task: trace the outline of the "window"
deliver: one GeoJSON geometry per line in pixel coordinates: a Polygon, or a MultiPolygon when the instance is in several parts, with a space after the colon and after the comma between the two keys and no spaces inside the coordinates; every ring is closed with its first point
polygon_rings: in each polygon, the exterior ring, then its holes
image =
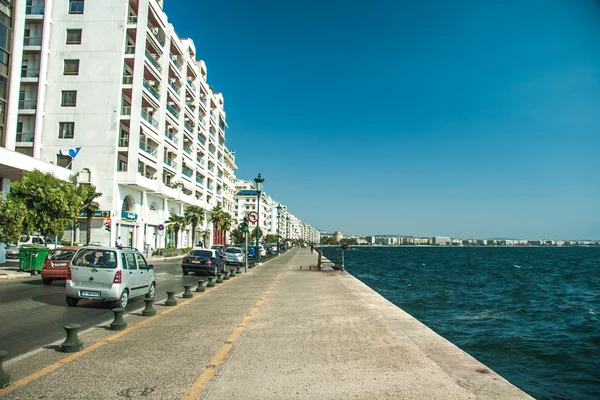
{"type": "Polygon", "coordinates": [[[137,268],[135,257],[134,253],[126,253],[127,267],[127,269],[132,270],[136,270],[137,268]]]}
{"type": "Polygon", "coordinates": [[[73,139],[74,137],[74,122],[59,122],[59,136],[58,134],[59,139],[73,139]]]}
{"type": "Polygon", "coordinates": [[[71,162],[72,160],[70,156],[61,155],[57,155],[57,165],[68,169],[71,169],[71,162]]]}
{"type": "Polygon", "coordinates": [[[61,106],[66,107],[72,107],[76,106],[77,95],[77,91],[62,91],[62,97],[61,106]]]}
{"type": "Polygon", "coordinates": [[[72,59],[66,60],[68,59],[64,60],[64,70],[63,74],[66,75],[78,75],[79,73],[79,60],[72,59]]]}
{"type": "Polygon", "coordinates": [[[67,29],[66,40],[66,44],[81,44],[82,33],[82,29],[67,29]]]}
{"type": "Polygon", "coordinates": [[[83,14],[84,10],[84,0],[70,0],[69,3],[69,14],[83,14]]]}
{"type": "Polygon", "coordinates": [[[141,269],[148,269],[148,266],[145,260],[141,254],[136,254],[136,259],[140,270],[141,269]]]}

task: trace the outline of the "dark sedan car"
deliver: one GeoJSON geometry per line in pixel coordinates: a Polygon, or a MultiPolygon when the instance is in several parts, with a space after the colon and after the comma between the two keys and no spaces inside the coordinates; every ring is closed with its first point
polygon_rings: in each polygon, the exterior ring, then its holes
{"type": "Polygon", "coordinates": [[[191,272],[200,273],[210,275],[215,275],[219,272],[223,272],[225,268],[225,260],[217,250],[209,249],[192,249],[189,253],[185,255],[182,261],[182,267],[183,275],[187,275],[191,272]]]}

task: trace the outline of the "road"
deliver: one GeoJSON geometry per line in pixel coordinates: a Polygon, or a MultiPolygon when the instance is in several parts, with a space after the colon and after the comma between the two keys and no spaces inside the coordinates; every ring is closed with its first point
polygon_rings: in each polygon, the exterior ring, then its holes
{"type": "MultiPolygon", "coordinates": [[[[101,301],[81,300],[77,307],[67,307],[65,300],[64,281],[55,281],[49,286],[44,286],[39,276],[21,280],[12,280],[0,281],[0,350],[9,351],[8,360],[28,352],[65,338],[64,325],[72,323],[81,325],[82,331],[111,319],[113,315],[110,307],[101,301]]],[[[183,291],[183,284],[192,284],[195,288],[200,277],[193,274],[182,276],[180,260],[154,261],[157,279],[156,302],[166,299],[166,291],[183,291]]],[[[129,313],[143,308],[145,304],[142,296],[131,300],[126,309],[129,313]]]]}

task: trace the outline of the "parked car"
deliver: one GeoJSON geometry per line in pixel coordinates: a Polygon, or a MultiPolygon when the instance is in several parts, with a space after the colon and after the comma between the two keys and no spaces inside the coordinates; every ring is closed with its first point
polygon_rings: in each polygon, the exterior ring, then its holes
{"type": "Polygon", "coordinates": [[[268,247],[268,252],[273,253],[277,253],[277,243],[273,244],[270,244],[268,247]]]}
{"type": "Polygon", "coordinates": [[[225,258],[223,258],[218,250],[214,249],[205,249],[199,248],[197,249],[193,249],[185,255],[182,261],[182,267],[183,275],[188,275],[189,272],[202,273],[210,275],[215,275],[219,272],[223,272],[225,268],[225,258]]]}
{"type": "Polygon", "coordinates": [[[6,247],[6,258],[19,258],[19,250],[16,244],[8,244],[6,247]]]}
{"type": "Polygon", "coordinates": [[[256,251],[255,247],[249,247],[248,249],[248,253],[247,255],[249,260],[253,260],[256,259],[256,251]]]}
{"type": "Polygon", "coordinates": [[[236,265],[245,265],[245,252],[243,248],[235,247],[228,247],[224,252],[224,256],[227,264],[236,265]]]}
{"type": "Polygon", "coordinates": [[[223,257],[223,254],[225,250],[225,246],[219,245],[213,245],[211,248],[211,250],[217,250],[223,257]]]}
{"type": "Polygon", "coordinates": [[[32,235],[21,235],[17,244],[17,248],[24,244],[34,244],[43,245],[50,248],[54,249],[60,246],[51,238],[46,238],[45,240],[42,236],[32,235]]]}
{"type": "Polygon", "coordinates": [[[121,249],[99,246],[87,246],[79,249],[75,255],[67,272],[65,289],[66,293],[66,301],[69,306],[76,306],[80,299],[104,300],[115,306],[123,308],[127,306],[130,299],[141,296],[148,298],[154,298],[156,287],[156,279],[153,265],[149,265],[142,254],[138,250],[125,248],[121,249]]]}
{"type": "Polygon", "coordinates": [[[79,247],[61,247],[50,250],[43,266],[41,274],[43,283],[46,285],[50,285],[53,280],[66,280],[69,267],[70,267],[72,260],[79,247]]]}

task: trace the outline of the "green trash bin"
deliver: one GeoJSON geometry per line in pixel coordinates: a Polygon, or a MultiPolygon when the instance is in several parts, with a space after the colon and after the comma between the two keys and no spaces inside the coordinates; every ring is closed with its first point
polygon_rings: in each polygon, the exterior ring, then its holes
{"type": "Polygon", "coordinates": [[[38,272],[42,270],[44,262],[48,255],[49,249],[45,246],[34,244],[24,244],[19,247],[19,253],[20,267],[21,271],[38,272]]]}

